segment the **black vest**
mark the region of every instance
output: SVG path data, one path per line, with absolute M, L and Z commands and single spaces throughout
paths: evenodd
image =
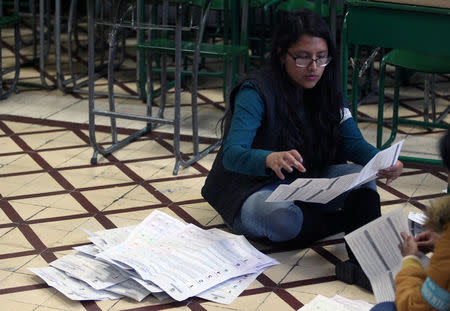
M 273 172 L 268 176 L 251 176 L 230 171 L 224 168 L 223 163 L 223 147 L 221 147 L 217 155 L 210 172 L 201 191 L 202 195 L 217 212 L 221 215 L 223 219 L 228 225 L 232 226 L 235 217 L 245 200 L 253 193 L 265 186 L 279 179 Z M 249 76 L 232 91 L 230 99 L 230 107 L 232 112 L 234 108 L 234 99 L 243 82 L 251 82 L 264 103 L 264 111 L 262 121 L 252 144 L 252 148 L 254 148 L 277 151 L 281 151 L 280 140 L 281 126 L 284 121 L 277 119 L 276 109 L 277 99 L 280 98 L 279 90 L 274 84 L 273 76 L 269 70 L 259 70 Z M 300 178 L 300 173 L 296 170 L 292 174 L 297 174 Z M 230 124 L 226 124 L 227 129 Z

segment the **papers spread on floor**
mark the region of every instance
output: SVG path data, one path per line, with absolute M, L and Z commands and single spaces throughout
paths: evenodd
M 400 233 L 403 232 L 408 233 L 409 231 L 407 220 L 402 209 L 397 209 L 392 212 L 380 217 L 352 232 L 346 235 L 345 239 L 370 281 L 377 302 L 390 301 L 394 301 L 395 295 L 395 287 L 394 278 L 401 268 L 401 262 L 403 257 L 398 247 L 399 244 L 403 242 Z M 429 259 L 421 253 L 421 261 L 425 268 L 428 265 Z
M 301 307 L 298 311 L 368 311 L 374 306 L 362 300 L 351 300 L 341 296 L 337 295 L 331 298 L 326 297 L 318 294 L 313 300 Z
M 332 178 L 298 178 L 289 185 L 283 184 L 278 186 L 275 190 L 266 200 L 268 202 L 277 202 L 298 200 L 299 201 L 318 203 L 326 203 L 330 201 L 346 191 L 377 178 L 377 174 L 379 170 L 385 169 L 394 165 L 398 158 L 403 142 L 403 140 L 380 152 L 367 163 L 359 173 L 350 174 Z
M 161 300 L 169 296 L 176 300 L 181 301 L 194 296 L 228 305 L 268 267 L 279 263 L 257 250 L 242 236 L 238 236 L 216 229 L 204 230 L 191 224 L 187 224 L 160 211 L 154 211 L 137 226 L 106 230 L 93 233 L 88 231 L 91 244 L 75 247 L 75 251 L 50 263 L 50 267 L 30 269 L 47 283 L 72 300 L 92 300 L 115 299 L 125 296 L 140 301 L 151 293 Z

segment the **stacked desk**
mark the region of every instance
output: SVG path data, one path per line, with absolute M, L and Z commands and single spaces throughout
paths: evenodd
M 363 45 L 387 48 L 395 48 L 439 54 L 450 54 L 450 42 L 449 38 L 450 26 L 450 8 L 442 8 L 371 1 L 351 0 L 345 0 L 348 10 L 345 17 L 342 32 L 342 58 L 343 90 L 347 95 L 348 64 L 349 58 L 349 47 L 354 46 L 357 55 L 358 47 Z M 356 119 L 358 90 L 356 68 L 354 64 L 354 73 L 352 77 L 352 89 L 351 98 L 353 115 Z M 400 157 L 405 161 L 415 161 L 415 158 Z M 441 161 L 431 161 L 431 164 L 441 164 Z

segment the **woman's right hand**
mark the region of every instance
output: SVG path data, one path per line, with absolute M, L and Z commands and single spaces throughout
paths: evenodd
M 441 236 L 437 233 L 429 231 L 425 231 L 418 234 L 415 238 L 415 240 L 420 251 L 424 253 L 426 253 L 434 251 L 434 248 L 437 242 L 440 237 Z
M 294 168 L 301 172 L 305 172 L 306 170 L 302 164 L 303 160 L 300 154 L 297 150 L 293 149 L 289 151 L 274 152 L 270 153 L 266 158 L 266 167 L 272 169 L 280 179 L 284 180 L 285 178 L 281 170 L 284 169 L 288 172 L 292 172 Z

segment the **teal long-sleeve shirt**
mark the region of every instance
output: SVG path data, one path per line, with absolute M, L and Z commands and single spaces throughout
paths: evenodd
M 265 162 L 267 155 L 274 151 L 259 149 L 254 149 L 251 147 L 257 131 L 261 124 L 264 111 L 264 105 L 260 96 L 250 83 L 245 83 L 236 96 L 234 110 L 230 130 L 224 142 L 224 149 L 223 164 L 226 169 L 244 174 L 258 176 L 266 176 L 272 172 L 266 170 Z M 353 119 L 348 108 L 344 108 L 344 117 L 339 127 L 339 133 L 343 140 L 343 147 L 344 157 L 348 160 L 358 164 L 365 165 L 379 150 L 374 147 L 365 140 Z

